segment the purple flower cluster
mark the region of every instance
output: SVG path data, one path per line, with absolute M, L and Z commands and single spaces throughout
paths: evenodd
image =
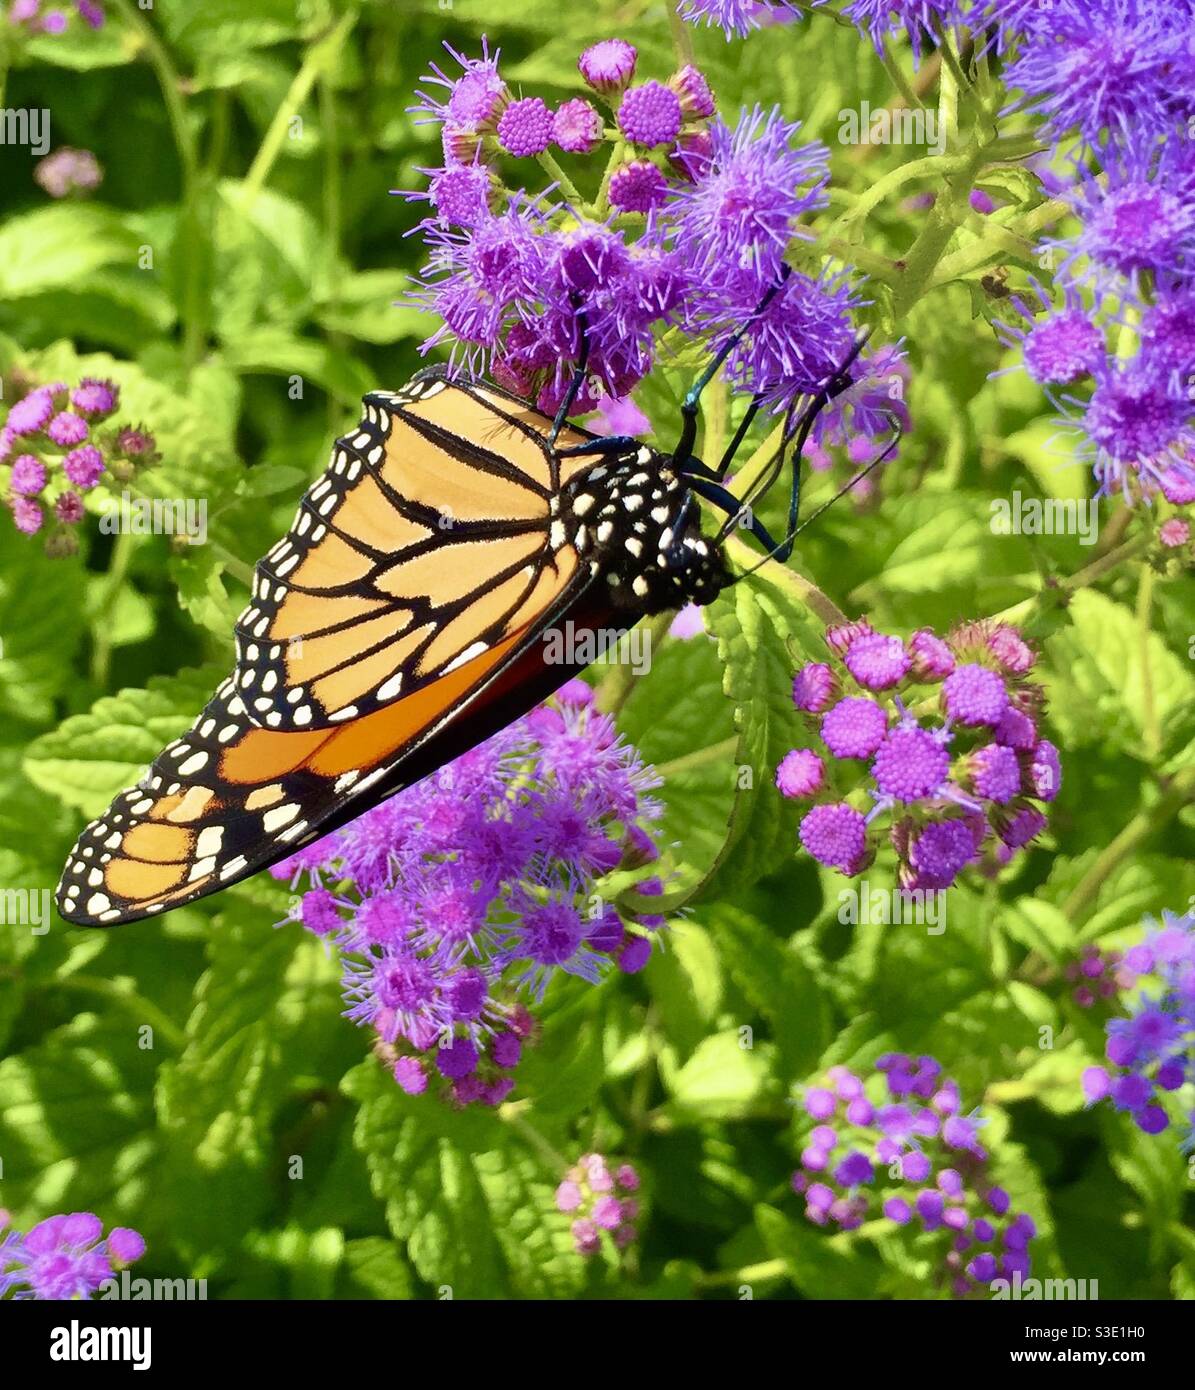
M 1048 166 L 1040 174 L 1049 191 L 1067 200 L 1080 224 L 1077 234 L 1043 242 L 1043 262 L 1055 270 L 1056 291 L 1013 300 L 1022 322 L 1005 330 L 1022 348 L 1024 368 L 1047 389 L 1078 437 L 1103 494 L 1119 488 L 1129 501 L 1179 488 L 1195 491 L 1195 421 L 1190 384 L 1195 372 L 1192 306 L 1195 282 L 1195 149 L 1186 127 L 1195 89 L 1190 36 L 1195 10 L 1192 0 L 1160 7 L 1140 0 L 1060 0 L 1052 5 L 995 4 L 1003 38 L 1015 53 L 1005 76 L 1021 94 L 1017 106 L 1039 119 L 1044 138 L 1056 144 L 1079 140 L 1079 155 L 1069 158 L 1070 175 L 1062 179 Z M 1164 545 L 1182 544 L 1172 526 Z
M 850 1232 L 875 1216 L 936 1237 L 939 1246 L 940 1278 L 957 1298 L 980 1293 L 996 1279 L 1026 1278 L 1030 1271 L 1029 1243 L 1037 1229 L 1029 1214 L 1010 1215 L 1010 1195 L 988 1177 L 988 1155 L 979 1138 L 985 1121 L 975 1112 L 962 1114 L 959 1089 L 933 1057 L 886 1053 L 876 1061 L 874 1074 L 865 1079 L 842 1065 L 828 1070 L 824 1083 L 805 1088 L 801 1106 L 812 1122 L 791 1187 L 805 1199 L 805 1216 L 816 1224 Z
M 743 38 L 753 30 L 791 21 L 799 17 L 799 10 L 785 0 L 682 0 L 677 9 L 681 18 L 692 24 L 720 28 L 728 40 L 736 37 Z
M 619 1251 L 625 1249 L 638 1238 L 635 1223 L 640 1211 L 640 1201 L 635 1195 L 640 1187 L 639 1175 L 632 1165 L 624 1163 L 612 1168 L 600 1153 L 582 1155 L 556 1188 L 555 1199 L 558 1211 L 573 1217 L 571 1231 L 577 1253 L 588 1257 L 601 1251 L 604 1232 Z
M 60 35 L 67 30 L 71 18 L 70 7 L 43 5 L 42 0 L 10 0 L 6 16 L 8 23 L 30 34 Z M 105 12 L 98 0 L 76 0 L 73 10 L 84 25 L 93 30 L 101 29 L 105 22 Z
M 114 1227 L 104 1239 L 102 1219 L 90 1212 L 79 1212 L 54 1216 L 40 1222 L 23 1235 L 9 1228 L 9 1213 L 0 1209 L 0 1298 L 10 1294 L 17 1300 L 55 1300 L 90 1299 L 115 1272 L 141 1258 L 146 1249 L 144 1239 L 134 1229 Z
M 932 45 L 937 43 L 939 32 L 961 27 L 964 7 L 960 0 L 852 0 L 842 11 L 844 17 L 850 20 L 871 39 L 878 53 L 883 54 L 886 40 L 903 32 L 911 45 L 915 64 L 920 62 L 923 44 L 928 40 Z
M 72 529 L 84 518 L 83 493 L 95 487 L 107 473 L 120 480 L 131 479 L 135 465 L 152 463 L 156 457 L 153 437 L 144 430 L 125 428 L 98 434 L 95 428 L 109 419 L 119 406 L 119 389 L 112 381 L 86 378 L 72 388 L 61 382 L 36 387 L 16 379 L 17 395 L 0 430 L 0 477 L 5 479 L 6 502 L 18 530 L 29 536 L 40 532 L 50 515 L 58 525 L 47 541 L 47 552 L 60 555 L 73 553 L 78 546 Z
M 1065 979 L 1074 986 L 1070 995 L 1079 1008 L 1090 1009 L 1099 1001 L 1113 999 L 1124 985 L 1124 973 L 1121 968 L 1122 953 L 1114 950 L 1105 952 L 1095 945 L 1084 946 L 1078 960 L 1069 962 L 1064 971 Z
M 1118 969 L 1120 984 L 1135 992 L 1124 999 L 1125 1015 L 1106 1022 L 1106 1067 L 1092 1066 L 1083 1073 L 1082 1088 L 1089 1104 L 1108 1099 L 1117 1110 L 1129 1113 L 1144 1132 L 1157 1135 L 1168 1128 L 1172 1119 L 1161 1102 L 1164 1094 L 1176 1092 L 1185 1082 L 1195 1082 L 1195 914 L 1180 915 L 1165 911 L 1161 926 L 1155 923 L 1142 942 L 1126 951 Z M 1183 1150 L 1195 1149 L 1195 1113 L 1187 1114 Z
M 559 693 L 556 706 L 542 706 L 452 763 L 271 870 L 277 878 L 311 877 L 295 913 L 304 927 L 340 948 L 348 1017 L 376 1032 L 380 1053 L 405 1091 L 419 1095 L 438 1077 L 457 1102 L 499 1104 L 509 1093 L 524 1044 L 533 1033 L 533 1021 L 521 999 L 539 1000 L 552 977 L 562 972 L 596 984 L 611 965 L 632 974 L 644 966 L 664 917 L 640 913 L 629 927 L 615 906 L 599 897 L 599 882 L 614 870 L 640 869 L 658 857 L 650 827 L 661 809 L 650 793 L 659 781 L 593 705 L 589 686 L 574 680 Z M 662 892 L 660 880 L 648 877 L 635 884 L 640 895 Z
M 785 272 L 785 254 L 806 215 L 825 205 L 828 153 L 822 144 L 798 141 L 799 124 L 783 121 L 777 110 L 744 112 L 733 128 L 719 117 L 705 75 L 689 64 L 664 80 L 637 80 L 638 53 L 630 43 L 612 37 L 585 50 L 577 65 L 590 95 L 571 98 L 553 111 L 538 96 L 513 97 L 486 45 L 479 59 L 454 53 L 460 77 L 433 68 L 415 113 L 440 125 L 445 165 L 427 170 L 428 190 L 403 195 L 432 204 L 419 228 L 429 255 L 412 301 L 443 320 L 422 351 L 447 343 L 454 363 L 473 376 L 486 369 L 502 384 L 554 410 L 579 362 L 583 335 L 589 341 L 588 381 L 576 409 L 593 410 L 602 398 L 623 399 L 653 366 L 658 335 L 674 325 L 715 351 L 745 322 L 770 290 L 775 297 L 727 364 L 731 385 L 781 406 L 822 384 L 849 352 L 854 336 L 850 315 L 859 300 L 843 278 Z M 551 147 L 583 159 L 597 190 L 591 203 L 560 177 L 536 194 L 507 191 L 498 172 L 501 158 L 537 158 L 556 171 Z
M 944 639 L 923 628 L 905 640 L 876 631 L 864 620 L 827 630 L 828 660 L 807 662 L 793 678 L 793 701 L 806 716 L 810 743 L 787 754 L 776 771 L 776 784 L 784 796 L 813 803 L 800 822 L 799 843 L 819 862 L 852 877 L 874 861 L 885 835 L 895 851 L 901 884 L 907 891 L 947 889 L 967 865 L 976 864 L 993 873 L 1039 834 L 1047 820 L 1039 806 L 1056 798 L 1062 778 L 1057 748 L 1038 730 L 1044 711 L 1044 690 L 1028 677 L 1036 656 L 1014 628 L 987 620 L 960 624 Z
M 51 198 L 62 199 L 72 193 L 88 193 L 94 191 L 103 180 L 103 169 L 92 152 L 67 146 L 63 146 L 42 158 L 34 168 L 34 179 Z

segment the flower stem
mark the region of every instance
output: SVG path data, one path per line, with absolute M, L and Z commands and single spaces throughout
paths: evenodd
M 1053 593 L 1068 597 L 1081 589 L 1089 586 L 1127 560 L 1134 558 L 1148 548 L 1151 539 L 1147 536 L 1140 536 L 1099 557 L 1072 575 L 1044 586 L 1037 593 L 992 616 L 995 621 L 1021 625 L 1029 619 L 1045 594 Z
M 112 615 L 124 584 L 135 547 L 134 538 L 129 532 L 122 531 L 115 540 L 100 602 L 93 621 L 92 677 L 97 686 L 103 689 L 107 687 L 111 661 L 113 624 Z
M 1150 650 L 1151 621 L 1155 572 L 1147 562 L 1141 567 L 1138 586 L 1136 615 L 1142 688 L 1141 692 L 1143 735 L 1143 747 L 1147 760 L 1153 763 L 1160 752 L 1161 738 L 1156 701 Z
M 1162 793 L 1153 804 L 1137 813 L 1117 836 L 1104 848 L 1065 901 L 1062 908 L 1064 914 L 1073 924 L 1096 899 L 1103 885 L 1116 869 L 1131 856 L 1158 830 L 1167 824 L 1177 812 L 1195 799 L 1195 767 L 1187 767 L 1170 780 Z
M 353 11 L 348 11 L 333 28 L 311 46 L 287 93 L 280 104 L 244 179 L 241 192 L 244 207 L 250 206 L 264 186 L 280 153 L 291 121 L 308 97 L 316 81 L 333 59 L 356 23 L 358 15 Z
M 695 62 L 692 38 L 689 28 L 679 15 L 677 0 L 669 0 L 666 6 L 668 14 L 673 46 L 680 68 Z
M 537 156 L 537 161 L 577 211 L 591 217 L 597 218 L 596 209 L 584 198 L 555 158 L 545 150 Z
M 116 0 L 117 6 L 138 41 L 157 77 L 181 168 L 182 190 L 179 227 L 187 232 L 193 244 L 185 248 L 186 271 L 183 283 L 180 316 L 183 332 L 183 357 L 188 370 L 197 365 L 204 353 L 207 336 L 208 295 L 204 281 L 204 264 L 210 236 L 204 209 L 204 199 L 197 140 L 184 103 L 182 81 L 166 47 L 132 0 Z
M 846 623 L 848 618 L 829 597 L 808 579 L 795 570 L 774 560 L 766 560 L 757 573 L 777 587 L 787 590 L 791 598 L 811 612 L 827 627 Z M 727 552 L 747 568 L 759 562 L 757 553 L 739 536 L 730 536 L 726 543 Z

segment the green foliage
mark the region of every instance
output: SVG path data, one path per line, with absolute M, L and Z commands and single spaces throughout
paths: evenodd
M 1102 1021 L 1074 1006 L 1063 973 L 1085 943 L 1125 948 L 1145 913 L 1185 907 L 1195 893 L 1195 797 L 1181 780 L 1195 750 L 1194 599 L 1190 580 L 1139 557 L 1075 581 L 1112 543 L 995 532 L 991 504 L 1012 495 L 1086 499 L 1090 480 L 1055 436 L 1047 401 L 1009 365 L 990 325 L 1007 304 L 981 277 L 1028 266 L 1005 222 L 958 227 L 941 264 L 976 250 L 897 320 L 894 287 L 874 282 L 868 320 L 908 342 L 912 431 L 866 504 L 847 497 L 800 537 L 792 570 L 769 564 L 706 610 L 708 637 L 656 640 L 650 672 L 625 689 L 621 671 L 596 673 L 623 732 L 662 773 L 662 875 L 673 923 L 642 975 L 550 986 L 511 1099 L 495 1111 L 405 1095 L 342 1011 L 335 962 L 288 918 L 291 896 L 265 875 L 214 900 L 109 934 L 0 922 L 0 1202 L 20 1225 L 83 1207 L 147 1233 L 147 1276 L 209 1278 L 213 1298 L 649 1298 L 753 1296 L 940 1298 L 926 1248 L 880 1221 L 849 1237 L 809 1224 L 788 1184 L 798 1150 L 794 1095 L 832 1064 L 867 1067 L 886 1049 L 933 1053 L 986 1115 L 995 1172 L 1037 1223 L 1043 1272 L 1099 1280 L 1102 1297 L 1195 1297 L 1192 1171 L 1172 1140 L 1082 1109 L 1079 1076 L 1102 1057 Z M 107 171 L 94 197 L 51 202 L 31 179 L 28 150 L 0 146 L 0 371 L 47 381 L 112 376 L 122 388 L 121 422 L 152 428 L 161 460 L 135 477 L 141 496 L 205 501 L 209 544 L 100 534 L 93 515 L 120 496 L 115 482 L 90 493 L 80 554 L 51 561 L 0 513 L 0 891 L 50 892 L 73 837 L 191 721 L 232 660 L 231 629 L 255 561 L 276 538 L 365 390 L 406 380 L 433 325 L 402 300 L 425 253 L 408 231 L 420 213 L 387 190 L 417 188 L 436 144 L 405 112 L 442 39 L 476 52 L 480 9 L 513 84 L 556 100 L 575 94 L 577 51 L 627 24 L 644 75 L 666 76 L 675 52 L 664 8 L 602 1 L 562 18 L 557 0 L 488 0 L 486 6 L 308 0 L 207 1 L 120 9 L 101 32 L 0 40 L 6 107 L 52 107 L 56 142 L 89 146 Z M 776 763 L 809 736 L 789 697 L 794 667 L 820 653 L 828 599 L 899 631 L 1007 612 L 1035 636 L 1066 776 L 1048 836 L 1012 872 L 952 889 L 945 929 L 843 921 L 840 878 L 795 855 L 798 810 L 775 789 Z M 906 152 L 838 144 L 839 110 L 893 95 L 873 48 L 825 13 L 732 45 L 703 28 L 687 35 L 726 112 L 773 99 L 831 147 L 838 215 L 900 165 Z M 552 1194 L 571 1162 L 594 1149 L 632 1159 L 643 1176 L 641 1243 L 627 1259 L 581 1260 Z M 867 224 L 867 249 L 893 259 L 909 251 L 923 225 L 902 200 L 943 186 L 927 174 L 882 203 Z M 639 394 L 664 439 L 694 367 L 679 343 Z M 1003 163 L 983 183 L 1026 208 L 1041 200 L 1021 166 Z M 833 474 L 807 478 L 806 512 L 830 496 Z M 762 518 L 781 527 L 783 500 L 773 494 Z

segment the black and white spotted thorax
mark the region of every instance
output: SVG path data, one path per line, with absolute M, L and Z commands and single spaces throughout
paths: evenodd
M 700 507 L 665 455 L 644 446 L 625 454 L 604 458 L 591 469 L 573 478 L 553 503 L 552 548 L 570 543 L 605 585 L 614 603 L 650 615 L 693 602 L 706 605 L 731 581 L 719 546 L 701 534 Z

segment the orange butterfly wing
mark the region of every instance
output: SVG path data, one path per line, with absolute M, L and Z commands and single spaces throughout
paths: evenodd
M 237 683 L 250 722 L 272 730 L 312 730 L 364 716 L 407 696 L 512 636 L 552 603 L 574 579 L 578 557 L 553 516 L 562 483 L 594 462 L 582 455 L 562 460 L 546 444 L 551 421 L 525 404 L 492 388 L 459 386 L 427 374 L 398 393 L 372 392 L 357 429 L 336 442 L 327 471 L 304 495 L 291 530 L 257 565 L 252 602 L 237 621 Z M 558 442 L 563 448 L 593 437 L 570 426 Z

